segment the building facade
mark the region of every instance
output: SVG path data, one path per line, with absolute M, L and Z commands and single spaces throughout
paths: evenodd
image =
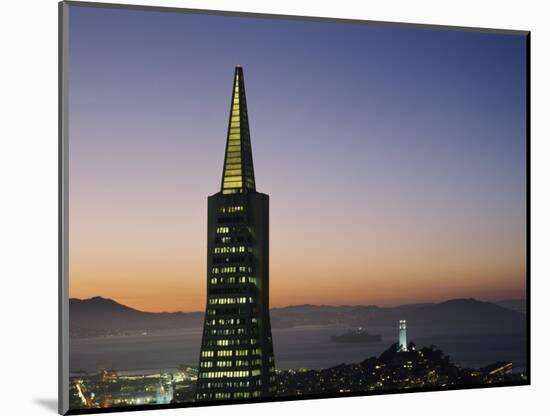
M 256 191 L 242 66 L 236 66 L 235 71 L 222 180 L 220 192 L 208 197 L 207 266 L 207 300 L 197 383 L 196 399 L 201 401 L 256 398 L 272 395 L 276 388 L 275 366 L 269 312 L 269 196 Z

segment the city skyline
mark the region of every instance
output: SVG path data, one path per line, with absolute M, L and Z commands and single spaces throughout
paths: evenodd
M 257 185 L 271 194 L 271 306 L 298 304 L 401 304 L 469 297 L 491 300 L 526 296 L 525 135 L 525 41 L 521 36 L 331 23 L 268 20 L 90 8 L 80 16 L 79 7 L 71 7 L 71 20 L 79 30 L 71 33 L 70 130 L 70 296 L 83 298 L 101 295 L 147 311 L 203 311 L 206 291 L 205 197 L 219 185 L 223 154 L 221 149 L 227 126 L 228 69 L 240 64 L 246 67 Z M 244 42 L 219 45 L 219 39 L 231 39 L 232 34 Z M 331 26 L 332 39 L 325 37 L 326 25 Z M 96 31 L 100 20 L 104 32 Z

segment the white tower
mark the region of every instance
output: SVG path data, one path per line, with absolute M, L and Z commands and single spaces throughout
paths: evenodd
M 405 352 L 407 351 L 407 337 L 406 320 L 400 320 L 399 323 L 399 342 L 398 351 Z

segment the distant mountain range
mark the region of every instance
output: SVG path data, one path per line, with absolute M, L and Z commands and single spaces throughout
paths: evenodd
M 303 305 L 271 309 L 270 314 L 273 328 L 287 328 L 305 325 L 323 325 L 340 324 L 352 327 L 377 328 L 395 327 L 399 319 L 406 319 L 410 328 L 417 330 L 450 330 L 458 332 L 487 331 L 487 330 L 506 331 L 526 330 L 525 300 L 508 300 L 496 303 L 484 302 L 473 299 L 454 299 L 440 303 L 411 304 L 394 307 Z M 157 313 L 140 311 L 102 297 L 95 297 L 88 299 L 70 299 L 70 337 L 77 338 L 110 335 L 118 335 L 158 330 L 184 328 L 202 328 L 204 313 L 192 312 Z

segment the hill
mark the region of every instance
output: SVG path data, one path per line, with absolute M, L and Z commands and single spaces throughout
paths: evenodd
M 513 310 L 517 312 L 526 313 L 527 307 L 527 303 L 526 299 L 505 299 L 507 300 L 503 300 L 495 302 L 497 304 L 505 308 Z
M 96 297 L 88 299 L 69 299 L 70 333 L 72 337 L 78 337 L 104 335 L 113 335 L 143 331 L 179 328 L 185 328 L 202 327 L 203 321 L 203 313 L 197 312 L 186 313 L 182 312 L 169 313 L 165 312 L 161 313 L 145 312 L 137 310 L 121 304 L 113 300 L 100 297 Z

